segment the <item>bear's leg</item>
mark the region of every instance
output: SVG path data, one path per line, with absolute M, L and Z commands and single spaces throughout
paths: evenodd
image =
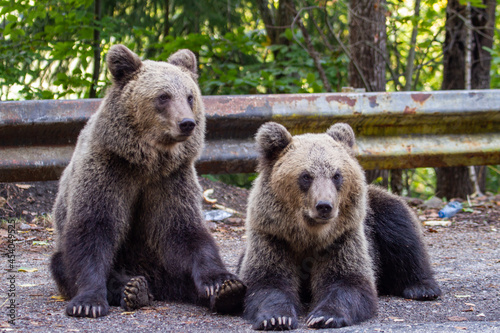
M 110 239 L 104 236 L 103 230 L 86 232 L 82 232 L 80 228 L 67 229 L 73 233 L 67 232 L 65 246 L 66 250 L 63 254 L 63 262 L 65 263 L 66 273 L 69 277 L 70 281 L 74 281 L 74 287 L 77 291 L 75 296 L 71 299 L 66 308 L 66 313 L 71 316 L 82 317 L 91 317 L 95 318 L 106 315 L 109 310 L 107 299 L 106 279 L 112 263 L 113 253 Z
M 313 309 L 306 318 L 306 325 L 311 328 L 338 328 L 355 324 L 368 319 L 374 316 L 376 312 L 377 296 L 375 291 L 368 280 L 362 276 L 356 276 L 334 277 L 327 274 L 328 278 L 324 279 L 322 284 L 317 286 L 313 298 L 319 299 L 313 303 L 314 305 Z
M 94 182 L 87 182 L 84 187 L 78 190 L 78 194 L 73 195 L 73 201 L 68 212 L 60 245 L 66 276 L 76 291 L 66 308 L 66 313 L 71 316 L 96 318 L 108 314 L 109 306 L 107 299 L 107 282 L 117 250 L 129 227 L 129 211 L 134 195 L 134 187 L 126 185 L 125 180 L 118 172 L 98 175 L 99 168 L 95 173 Z
M 258 330 L 290 330 L 298 327 L 297 312 L 301 309 L 299 293 L 300 284 L 299 271 L 290 254 L 286 251 L 287 245 L 276 240 L 271 240 L 267 237 L 259 237 L 253 234 L 242 263 L 241 274 L 243 280 L 248 286 L 245 301 L 244 317 L 251 322 L 253 329 Z
M 374 275 L 363 239 L 353 234 L 345 236 L 341 244 L 339 239 L 333 248 L 326 251 L 312 263 L 311 278 L 311 291 L 312 295 L 311 310 L 306 319 L 307 326 L 311 328 L 336 328 L 353 325 L 373 317 L 376 313 L 377 305 L 377 295 L 374 280 Z
M 50 265 L 51 273 L 58 287 L 59 292 L 61 293 L 63 297 L 67 298 L 71 298 L 75 295 L 76 291 L 74 288 L 71 288 L 71 284 L 68 279 L 65 273 L 66 270 L 62 258 L 62 252 L 57 252 L 52 255 Z
M 391 294 L 417 300 L 432 300 L 441 295 L 441 291 L 433 276 L 429 258 L 421 236 L 420 224 L 411 210 L 397 198 L 386 192 L 370 190 L 369 195 L 370 205 L 372 212 L 367 218 L 373 220 L 369 222 L 373 228 L 374 245 L 379 264 L 378 271 L 378 289 L 381 294 Z

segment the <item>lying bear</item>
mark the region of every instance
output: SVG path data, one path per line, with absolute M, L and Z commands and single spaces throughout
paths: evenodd
M 141 61 L 138 56 L 122 45 L 116 45 L 110 49 L 106 60 L 113 79 L 113 85 L 108 91 L 97 113 L 93 115 L 79 136 L 74 154 L 61 178 L 53 214 L 58 235 L 56 251 L 51 260 L 51 271 L 61 294 L 70 300 L 65 312 L 70 316 L 97 317 L 106 315 L 111 304 L 131 310 L 150 304 L 152 299 L 182 301 L 204 304 L 219 312 L 230 312 L 243 300 L 245 287 L 237 277 L 227 271 L 219 255 L 218 249 L 205 224 L 201 207 L 202 192 L 193 164 L 200 153 L 204 142 L 205 120 L 204 108 L 197 80 L 197 63 L 194 54 L 188 50 L 181 50 L 172 55 L 167 62 Z
M 437 298 L 441 292 L 434 278 L 421 236 L 420 224 L 416 217 L 401 199 L 379 188 L 366 184 L 363 170 L 354 156 L 353 147 L 355 139 L 352 127 L 342 123 L 334 124 L 325 134 L 307 134 L 292 137 L 282 125 L 270 122 L 261 127 L 255 137 L 260 150 L 259 175 L 250 194 L 247 215 L 247 246 L 239 268 L 240 276 L 247 286 L 244 315 L 257 330 L 283 330 L 297 328 L 297 317 L 306 307 L 306 325 L 311 328 L 336 328 L 355 324 L 373 317 L 377 309 L 377 293 L 395 295 L 418 300 L 431 300 Z

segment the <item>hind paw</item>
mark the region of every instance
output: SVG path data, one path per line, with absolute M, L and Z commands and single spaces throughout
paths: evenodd
M 234 313 L 242 311 L 243 307 L 243 302 L 245 295 L 246 291 L 246 287 L 242 282 L 238 280 L 233 279 L 224 281 L 222 285 L 217 291 L 211 308 L 217 312 L 225 314 Z
M 139 276 L 131 279 L 124 288 L 123 295 L 121 302 L 121 306 L 127 311 L 138 309 L 145 306 L 149 306 L 153 300 L 153 296 L 150 294 L 147 281 L 143 276 Z

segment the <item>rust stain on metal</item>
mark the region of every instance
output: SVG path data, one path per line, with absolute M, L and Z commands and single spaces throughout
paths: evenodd
M 205 113 L 208 115 L 217 115 L 221 116 L 228 115 L 232 115 L 246 112 L 246 111 L 258 109 L 269 109 L 269 103 L 267 99 L 259 96 L 204 96 L 203 100 L 205 107 Z
M 416 102 L 422 105 L 426 102 L 425 101 L 431 97 L 431 94 L 419 93 L 414 93 L 416 94 L 411 94 L 411 98 Z
M 367 99 L 369 99 L 369 103 L 370 107 L 374 108 L 375 107 L 379 106 L 379 104 L 377 102 L 377 96 L 371 96 Z
M 406 106 L 403 112 L 405 114 L 416 114 L 416 107 L 411 108 L 407 106 Z
M 349 96 L 341 96 L 343 95 L 338 96 L 334 95 L 335 96 L 327 96 L 326 99 L 327 102 L 335 101 L 340 103 L 349 105 L 351 107 L 355 106 L 357 99 L 348 97 Z

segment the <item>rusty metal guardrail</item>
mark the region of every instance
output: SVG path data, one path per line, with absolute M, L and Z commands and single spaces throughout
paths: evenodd
M 197 164 L 198 173 L 224 173 L 253 172 L 256 165 L 256 152 L 253 141 L 253 136 L 260 125 L 267 121 L 276 121 L 283 124 L 294 134 L 309 132 L 322 132 L 335 122 L 348 122 L 357 133 L 357 156 L 365 169 L 381 169 L 500 164 L 500 90 L 478 90 L 472 91 L 403 92 L 383 93 L 345 93 L 229 96 L 204 96 L 207 115 L 207 137 L 205 150 Z M 98 109 L 100 99 L 82 100 L 55 100 L 0 102 L 0 182 L 48 180 L 57 179 L 71 157 L 78 133 L 92 114 Z

